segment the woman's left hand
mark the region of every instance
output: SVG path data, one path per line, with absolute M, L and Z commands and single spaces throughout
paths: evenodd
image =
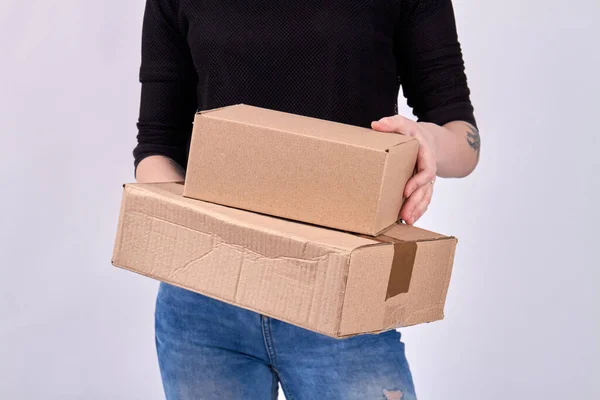
M 414 137 L 419 140 L 420 144 L 417 157 L 417 172 L 407 183 L 405 187 L 404 194 L 406 200 L 401 209 L 399 217 L 408 224 L 412 225 L 424 214 L 430 204 L 433 192 L 433 184 L 437 175 L 437 167 L 435 141 L 435 135 L 438 130 L 444 130 L 445 128 L 429 123 L 418 123 L 409 119 L 399 115 L 388 117 L 372 122 L 372 128 L 378 131 L 398 133 Z

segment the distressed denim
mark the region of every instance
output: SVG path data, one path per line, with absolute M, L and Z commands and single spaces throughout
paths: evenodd
M 343 339 L 335 339 L 316 333 L 173 286 L 161 282 L 157 298 L 155 316 L 155 336 L 160 369 L 167 400 L 216 400 L 245 399 L 253 400 L 276 399 L 279 382 L 288 400 L 367 400 L 371 399 L 416 400 L 414 386 L 399 333 L 394 330 L 376 335 L 364 335 Z

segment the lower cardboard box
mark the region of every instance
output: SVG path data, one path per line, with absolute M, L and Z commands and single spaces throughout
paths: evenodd
M 116 266 L 311 330 L 336 338 L 381 331 L 442 319 L 445 300 L 450 279 L 457 239 L 403 224 L 395 224 L 378 237 L 367 237 L 268 216 L 183 197 L 183 185 L 179 183 L 158 183 L 154 184 L 125 184 L 112 262 Z

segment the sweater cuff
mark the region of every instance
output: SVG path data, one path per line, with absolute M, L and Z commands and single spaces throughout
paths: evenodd
M 453 121 L 465 121 L 477 128 L 477 124 L 471 103 L 467 102 L 462 102 L 458 103 L 454 103 L 426 112 L 419 118 L 418 122 L 427 122 L 434 123 L 441 126 Z

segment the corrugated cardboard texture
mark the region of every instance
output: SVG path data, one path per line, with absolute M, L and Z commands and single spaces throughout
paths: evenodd
M 386 300 L 383 327 L 395 327 L 415 325 L 427 320 L 432 321 L 442 319 L 444 315 L 443 311 L 451 273 L 456 243 L 456 239 L 448 237 L 448 239 L 418 242 L 409 292 L 405 294 L 401 294 Z
M 435 320 L 442 319 L 444 306 L 452 269 L 457 239 L 406 225 L 396 225 L 385 232 L 386 236 L 396 239 L 400 242 L 406 244 L 411 242 L 417 247 L 414 251 L 414 262 L 412 269 L 409 291 L 386 300 L 386 309 L 383 326 L 387 327 L 394 326 L 394 327 L 415 325 L 425 320 Z M 399 265 L 402 269 L 408 266 Z
M 446 294 L 455 240 L 409 227 L 393 228 L 385 232 L 388 237 L 372 239 L 182 197 L 182 184 L 166 183 L 162 184 L 130 184 L 125 186 L 113 259 L 114 265 L 315 331 L 336 337 L 380 331 L 388 327 L 433 321 L 440 318 Z M 395 265 L 395 244 L 383 240 L 403 241 L 397 237 L 417 237 L 414 265 Z M 396 268 L 412 270 L 408 291 L 389 298 L 390 278 Z
M 339 333 L 340 337 L 352 335 L 358 332 L 378 332 L 395 328 L 439 320 L 444 317 L 443 311 L 450 279 L 457 240 L 453 237 L 449 237 L 411 226 L 398 224 L 385 231 L 385 235 L 381 235 L 376 239 L 390 245 L 380 251 L 388 251 L 387 256 L 378 256 L 373 252 L 378 246 L 364 247 L 353 252 L 351 264 Z M 364 268 L 365 264 L 373 267 Z
M 378 132 L 369 129 L 244 105 L 237 105 L 196 114 L 185 185 L 185 196 L 238 208 L 353 232 L 375 235 L 395 222 L 402 202 L 402 192 L 413 171 L 418 147 L 417 140 L 402 135 Z
M 391 270 L 394 252 L 393 245 L 384 244 L 377 246 L 369 246 L 358 249 L 352 253 L 350 270 L 347 282 L 342 314 L 337 336 L 347 336 L 358 333 L 375 332 L 382 330 L 385 313 L 384 303 Z

